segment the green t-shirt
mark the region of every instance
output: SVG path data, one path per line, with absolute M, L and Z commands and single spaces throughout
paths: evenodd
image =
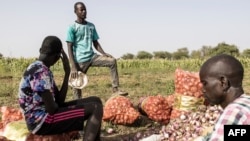
M 100 39 L 95 28 L 94 24 L 87 22 L 87 24 L 80 24 L 75 22 L 74 24 L 70 25 L 67 31 L 67 33 L 66 42 L 70 42 L 73 43 L 73 53 L 75 61 L 79 63 L 89 61 L 94 55 L 95 54 L 93 49 L 92 46 L 93 41 Z

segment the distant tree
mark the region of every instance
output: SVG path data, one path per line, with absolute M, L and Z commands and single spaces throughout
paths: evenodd
M 3 54 L 1 52 L 0 55 L 0 59 L 3 58 Z
M 171 59 L 172 56 L 171 53 L 170 53 L 166 51 L 156 51 L 158 52 L 153 52 L 154 56 L 154 58 L 159 59 Z
M 177 50 L 177 51 L 172 54 L 173 59 L 180 59 L 189 58 L 189 52 L 187 48 L 185 47 L 183 48 L 181 48 Z
M 133 54 L 129 53 L 125 54 L 120 58 L 127 60 L 128 59 L 134 59 L 135 56 Z
M 219 43 L 216 47 L 212 49 L 212 55 L 223 54 L 228 54 L 234 56 L 238 56 L 240 55 L 239 50 L 235 45 L 230 45 L 223 42 L 224 43 Z
M 197 58 L 195 59 L 200 58 L 201 58 L 201 51 L 199 50 L 193 50 L 190 55 L 190 58 L 195 58 L 193 59 Z
M 209 46 L 202 46 L 201 51 L 200 49 L 201 57 L 202 58 L 203 58 L 211 56 L 213 47 Z
M 243 51 L 241 55 L 243 57 L 245 57 L 250 58 L 250 49 L 247 49 L 243 50 Z
M 152 59 L 153 55 L 151 53 L 144 51 L 139 51 L 137 54 L 136 58 L 141 59 Z

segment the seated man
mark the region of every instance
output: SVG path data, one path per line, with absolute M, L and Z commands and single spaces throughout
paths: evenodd
M 23 75 L 20 83 L 19 94 L 18 92 L 20 106 L 24 115 L 28 130 L 34 134 L 39 135 L 48 135 L 59 134 L 72 131 L 84 131 L 84 135 L 83 137 L 85 141 L 100 141 L 100 134 L 103 112 L 103 106 L 100 98 L 94 96 L 67 102 L 65 100 L 68 88 L 68 80 L 70 73 L 70 67 L 69 62 L 67 56 L 64 51 L 60 39 L 54 36 L 47 36 L 43 41 L 42 45 L 40 49 L 40 53 L 39 58 L 28 66 Z M 52 71 L 50 69 L 60 58 L 63 65 L 64 73 L 64 77 L 60 90 L 56 85 Z M 86 121 L 86 125 L 84 128 L 84 121 Z

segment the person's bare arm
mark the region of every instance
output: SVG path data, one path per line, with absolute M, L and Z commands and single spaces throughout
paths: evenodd
M 63 64 L 64 74 L 65 72 L 64 77 L 61 88 L 59 91 L 59 93 L 57 97 L 56 96 L 56 101 L 59 105 L 59 106 L 65 102 L 66 97 L 68 89 L 68 82 L 70 73 L 70 69 L 69 60 L 66 54 L 62 48 L 61 55 L 61 57 L 60 57 L 62 61 Z
M 99 42 L 96 40 L 97 41 L 93 41 L 93 46 L 94 44 L 95 49 L 103 55 L 105 56 L 115 58 L 113 56 L 105 52 L 104 51 L 101 46 Z
M 74 59 L 73 50 L 73 43 L 69 42 L 67 42 L 68 49 L 69 61 L 71 65 L 71 72 L 72 78 L 76 78 L 78 74 L 77 75 L 76 63 Z
M 49 90 L 45 90 L 44 92 L 40 92 L 39 95 L 41 95 L 42 98 L 45 105 L 45 107 L 46 111 L 50 114 L 54 114 L 58 108 L 59 107 L 57 103 L 54 101 L 54 97 L 53 96 Z

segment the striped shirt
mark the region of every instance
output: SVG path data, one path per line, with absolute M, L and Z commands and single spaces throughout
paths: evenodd
M 225 108 L 219 118 L 214 128 L 214 132 L 211 134 L 210 141 L 223 141 L 224 139 L 224 125 L 250 125 L 250 96 L 245 94 L 243 94 L 238 98 L 236 99 Z

